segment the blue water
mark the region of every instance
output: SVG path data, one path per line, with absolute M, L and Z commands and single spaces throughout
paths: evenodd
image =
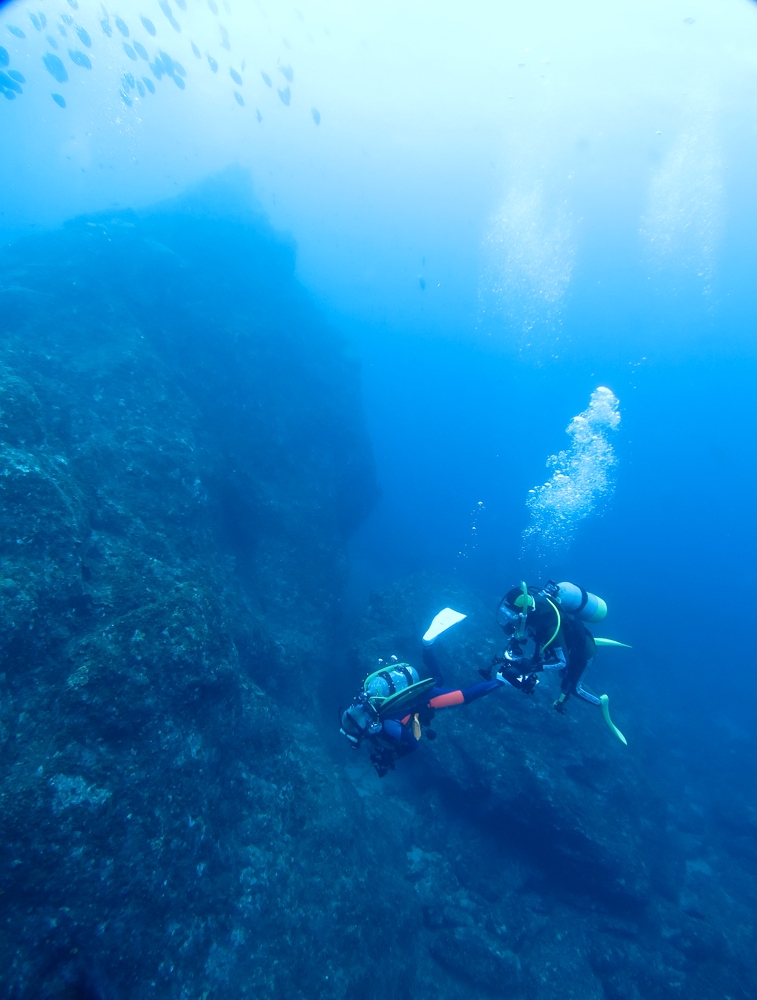
M 629 743 L 641 712 L 658 735 L 656 754 L 689 757 L 705 792 L 714 794 L 718 772 L 729 775 L 726 787 L 753 788 L 757 675 L 754 670 L 757 452 L 755 425 L 757 270 L 755 157 L 757 4 L 746 0 L 658 0 L 638 4 L 481 2 L 470 9 L 424 2 L 379 3 L 303 2 L 297 6 L 124 1 L 117 9 L 81 0 L 2 3 L 0 10 L 0 236 L 3 244 L 48 231 L 79 215 L 145 209 L 233 166 L 281 239 L 296 244 L 296 276 L 360 366 L 362 404 L 381 491 L 377 503 L 349 540 L 349 571 L 343 596 L 345 614 L 358 618 L 375 593 L 414 573 L 435 573 L 478 594 L 492 605 L 517 581 L 573 580 L 605 598 L 610 609 L 606 633 L 634 646 L 611 677 L 614 704 L 626 700 Z M 615 459 L 592 509 L 566 515 L 563 543 L 542 546 L 538 526 L 528 537 L 530 492 L 550 478 L 547 460 L 571 444 L 565 430 L 602 386 L 619 400 L 619 427 L 605 431 Z

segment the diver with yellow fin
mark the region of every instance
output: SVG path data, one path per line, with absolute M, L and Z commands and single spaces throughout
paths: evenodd
M 500 603 L 496 619 L 509 639 L 503 657 L 495 658 L 489 670 L 480 671 L 484 677 L 489 678 L 493 667 L 498 666 L 497 677 L 526 694 L 532 694 L 538 683 L 538 672 L 549 669 L 559 669 L 561 678 L 561 693 L 552 706 L 564 715 L 566 702 L 572 695 L 601 709 L 608 727 L 622 743 L 628 742 L 611 720 L 606 693 L 599 698 L 581 686 L 581 678 L 595 656 L 597 646 L 630 647 L 614 640 L 595 638 L 585 625 L 601 622 L 607 614 L 607 605 L 602 599 L 571 583 L 550 581 L 542 588 L 527 587 L 525 583 L 508 591 Z
M 352 705 L 341 714 L 341 732 L 356 749 L 367 740 L 371 747 L 371 760 L 379 777 L 384 777 L 388 771 L 394 769 L 395 760 L 417 750 L 422 732 L 422 725 L 428 727 L 437 709 L 466 704 L 491 692 L 506 683 L 504 678 L 488 678 L 465 689 L 445 687 L 439 665 L 432 647 L 438 636 L 467 616 L 450 608 L 445 608 L 437 614 L 423 637 L 423 663 L 431 675 L 422 680 L 414 667 L 394 660 L 368 676 Z M 426 728 L 427 738 L 434 739 L 436 735 L 432 729 Z

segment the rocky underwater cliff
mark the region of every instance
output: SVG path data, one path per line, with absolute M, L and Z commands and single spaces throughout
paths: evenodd
M 653 740 L 640 737 L 634 754 L 611 740 L 598 713 L 576 705 L 565 720 L 551 712 L 548 694 L 529 700 L 511 689 L 437 716 L 438 735 L 383 780 L 337 736 L 336 705 L 381 658 L 393 653 L 420 666 L 420 634 L 445 603 L 468 612 L 468 621 L 438 643 L 449 683 L 470 684 L 499 648 L 489 606 L 457 584 L 433 577 L 410 578 L 375 596 L 358 623 L 343 621 L 348 536 L 370 509 L 378 490 L 362 416 L 358 366 L 294 277 L 294 253 L 252 209 L 239 208 L 233 189 L 216 184 L 154 210 L 78 219 L 56 232 L 25 239 L 1 252 L 0 287 L 0 989 L 7 998 L 290 998 L 483 997 L 666 1000 L 687 996 L 746 999 L 757 974 L 754 956 L 754 813 L 747 795 L 719 826 L 685 787 L 688 777 L 681 762 L 656 760 Z
M 338 979 L 347 940 L 369 942 L 367 901 L 358 890 L 333 892 L 344 874 L 371 870 L 371 848 L 337 830 L 347 783 L 322 756 L 306 723 L 326 661 L 334 658 L 348 534 L 372 504 L 377 487 L 363 426 L 356 363 L 321 319 L 294 277 L 294 255 L 253 212 L 229 211 L 229 193 L 210 187 L 189 199 L 145 213 L 78 219 L 60 231 L 25 240 L 2 253 L 0 372 L 0 596 L 0 826 L 2 923 L 0 971 L 4 996 L 317 995 Z M 391 892 L 381 906 L 390 916 Z

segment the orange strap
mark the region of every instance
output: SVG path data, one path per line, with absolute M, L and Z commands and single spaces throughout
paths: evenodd
M 459 705 L 464 703 L 464 696 L 462 690 L 456 690 L 451 692 L 434 697 L 429 702 L 429 706 L 435 709 Z

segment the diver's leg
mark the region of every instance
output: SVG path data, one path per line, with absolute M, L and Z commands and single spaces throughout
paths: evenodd
M 424 645 L 422 655 L 424 665 L 433 678 L 435 683 L 435 687 L 441 688 L 443 685 L 443 676 L 436 656 L 432 645 Z
M 496 679 L 479 682 L 466 689 L 452 688 L 434 688 L 428 704 L 433 709 L 439 709 L 468 703 L 486 695 L 502 685 L 503 681 Z
M 581 686 L 581 678 L 586 669 L 592 664 L 593 658 L 586 660 L 578 657 L 575 661 L 571 660 L 562 677 L 561 689 L 562 693 L 553 706 L 560 712 L 564 711 L 564 703 L 571 694 L 588 703 L 597 706 L 601 706 L 601 700 Z
M 569 655 L 567 666 L 561 673 L 561 691 L 567 698 L 572 694 L 577 692 L 580 680 L 586 669 L 592 661 L 581 654 L 574 653 Z
M 498 688 L 502 686 L 502 682 L 495 678 L 488 681 L 482 681 L 462 690 L 463 699 L 465 704 L 487 695 Z
M 581 680 L 580 677 L 576 683 L 576 698 L 579 698 L 583 701 L 587 701 L 590 705 L 598 705 L 601 709 L 602 703 L 600 699 L 585 688 L 581 686 Z M 585 666 L 590 667 L 594 660 L 589 660 Z
M 575 687 L 575 696 L 590 704 L 601 707 L 601 700 L 592 693 L 583 688 L 580 682 Z

